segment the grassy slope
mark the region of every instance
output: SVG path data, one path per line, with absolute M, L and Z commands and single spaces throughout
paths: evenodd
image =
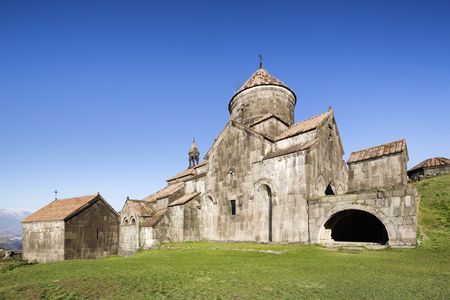
M 450 175 L 445 175 L 421 181 L 415 184 L 419 189 L 421 198 L 420 202 L 419 219 L 419 232 L 422 245 L 427 248 L 442 248 L 447 250 L 448 253 L 450 246 Z
M 420 226 L 424 242 L 416 249 L 350 252 L 346 251 L 331 251 L 311 246 L 281 245 L 194 243 L 171 244 L 169 248 L 139 253 L 130 258 L 114 257 L 97 260 L 84 260 L 27 266 L 0 272 L 0 298 L 167 298 L 358 298 L 450 298 L 450 227 L 449 222 L 450 206 L 450 175 L 422 181 L 417 184 L 421 193 Z M 270 250 L 284 252 L 280 254 L 260 252 L 256 250 Z

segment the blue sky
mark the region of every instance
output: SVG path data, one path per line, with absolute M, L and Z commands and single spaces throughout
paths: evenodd
M 236 90 L 257 68 L 259 52 L 263 55 L 266 69 L 297 93 L 296 121 L 327 111 L 330 104 L 334 109 L 347 157 L 353 151 L 402 138 L 407 139 L 411 167 L 422 160 L 434 156 L 450 156 L 450 17 L 449 1 L 246 1 L 199 2 L 195 1 L 166 2 L 137 1 L 0 1 L 0 6 L 0 208 L 24 208 L 34 211 L 52 200 L 54 188 L 58 189 L 60 198 L 99 192 L 119 211 L 126 197 L 141 198 L 163 187 L 166 179 L 187 167 L 187 152 L 193 137 L 197 139 L 202 155 L 206 152 L 229 118 L 227 105 Z

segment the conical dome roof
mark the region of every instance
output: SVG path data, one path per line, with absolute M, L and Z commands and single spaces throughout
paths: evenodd
M 283 87 L 291 91 L 295 98 L 296 98 L 296 96 L 288 86 L 273 76 L 266 70 L 264 68 L 260 67 L 237 91 L 230 101 L 229 104 L 229 110 L 232 102 L 236 96 L 245 90 L 258 86 L 264 86 L 271 85 Z
M 289 89 L 289 87 L 266 71 L 264 68 L 259 68 L 245 83 L 237 92 L 236 94 L 242 92 L 242 91 L 256 86 L 263 85 L 275 85 L 284 87 Z

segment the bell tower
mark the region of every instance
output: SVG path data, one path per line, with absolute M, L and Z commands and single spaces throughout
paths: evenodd
M 193 168 L 194 166 L 198 165 L 199 161 L 200 152 L 199 152 L 197 144 L 195 142 L 195 138 L 194 138 L 189 150 L 188 154 L 189 156 L 189 168 Z

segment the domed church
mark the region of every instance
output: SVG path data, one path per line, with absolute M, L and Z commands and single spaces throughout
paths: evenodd
M 200 152 L 194 141 L 188 152 L 189 168 L 168 179 L 166 187 L 143 199 L 127 199 L 121 212 L 119 243 L 120 252 L 126 254 L 141 249 L 151 248 L 161 242 L 196 241 L 200 240 L 219 241 L 239 241 L 269 243 L 318 243 L 328 245 L 339 245 L 345 243 L 359 243 L 397 247 L 416 245 L 417 211 L 417 191 L 408 185 L 407 176 L 408 151 L 405 140 L 400 140 L 351 153 L 347 163 L 343 159 L 344 151 L 334 113 L 331 107 L 321 114 L 294 124 L 294 112 L 297 101 L 296 93 L 261 66 L 232 97 L 227 106 L 231 117 L 201 161 Z

